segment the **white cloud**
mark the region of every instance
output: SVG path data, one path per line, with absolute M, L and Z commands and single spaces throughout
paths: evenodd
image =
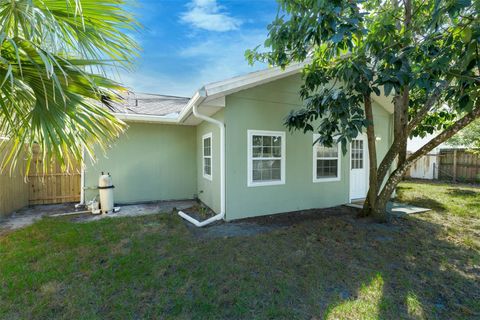
M 195 78 L 190 77 L 187 79 L 173 75 L 161 74 L 154 74 L 144 71 L 138 71 L 134 73 L 124 72 L 123 71 L 117 79 L 119 81 L 129 89 L 135 92 L 172 95 L 179 96 L 189 97 L 199 88 L 199 84 Z
M 253 67 L 248 64 L 244 56 L 245 49 L 253 48 L 262 43 L 266 36 L 266 30 L 250 30 L 246 31 L 237 31 L 233 37 L 229 34 L 213 34 L 197 41 L 192 41 L 178 51 L 174 60 L 170 62 L 176 64 L 180 71 L 176 73 L 163 73 L 162 63 L 168 63 L 168 59 L 161 60 L 162 64 L 144 67 L 132 73 L 121 72 L 119 80 L 128 87 L 135 91 L 140 92 L 166 94 L 184 96 L 190 96 L 203 85 L 235 76 L 265 68 L 265 65 L 257 63 Z
M 217 0 L 193 0 L 188 5 L 188 11 L 181 15 L 181 21 L 192 25 L 197 28 L 211 31 L 224 32 L 238 29 L 242 23 L 241 20 L 230 16 L 224 9 L 224 8 L 217 3 Z
M 246 49 L 251 49 L 262 43 L 265 39 L 267 33 L 263 30 L 250 30 L 246 32 L 236 32 L 233 39 L 230 35 L 212 36 L 192 44 L 188 47 L 183 48 L 179 53 L 180 57 L 199 62 L 199 67 L 196 73 L 196 78 L 200 85 L 222 80 L 235 76 L 254 71 L 266 67 L 258 63 L 253 66 L 248 65 L 244 55 Z

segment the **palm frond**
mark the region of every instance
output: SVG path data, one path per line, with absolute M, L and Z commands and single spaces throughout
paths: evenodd
M 129 3 L 122 0 L 18 0 L 0 2 L 0 135 L 8 137 L 8 149 L 0 163 L 0 170 L 15 166 L 18 160 L 24 160 L 21 156 L 26 151 L 27 168 L 29 168 L 34 145 L 40 145 L 45 165 L 56 159 L 66 168 L 82 157 L 82 147 L 92 156 L 95 144 L 104 149 L 124 130 L 125 124 L 114 117 L 102 103 L 106 96 L 113 101 L 118 100 L 118 92 L 125 90 L 123 86 L 105 76 L 105 68 L 128 68 L 139 51 L 136 41 L 128 34 L 140 28 L 133 16 L 124 9 Z M 4 139 L 0 143 L 0 150 L 6 148 L 7 144 Z

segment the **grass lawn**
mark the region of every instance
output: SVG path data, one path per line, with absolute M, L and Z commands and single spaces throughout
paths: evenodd
M 168 213 L 145 217 L 110 219 L 87 223 L 75 223 L 66 218 L 48 218 L 24 229 L 0 236 L 0 319 L 45 319 L 49 318 L 74 319 L 128 319 L 151 318 L 176 319 L 480 319 L 480 188 L 406 182 L 400 186 L 398 200 L 432 208 L 432 212 L 394 219 L 389 226 L 356 219 L 345 209 L 338 209 L 339 215 L 324 215 L 283 225 L 269 232 L 246 237 L 207 238 L 192 232 L 178 216 Z

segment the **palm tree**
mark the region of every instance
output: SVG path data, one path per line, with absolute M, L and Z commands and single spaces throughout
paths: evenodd
M 138 51 L 138 46 L 130 34 L 137 30 L 139 26 L 132 14 L 126 10 L 127 0 L 0 0 L 0 135 L 8 139 L 0 139 L 0 149 L 6 156 L 1 160 L 0 169 L 13 168 L 20 159 L 27 159 L 27 172 L 30 167 L 33 145 L 39 144 L 45 166 L 55 159 L 65 167 L 82 157 L 82 147 L 92 158 L 94 146 L 104 148 L 121 133 L 125 125 L 111 114 L 104 106 L 119 99 L 118 92 L 126 89 L 106 76 L 112 68 L 129 68 Z

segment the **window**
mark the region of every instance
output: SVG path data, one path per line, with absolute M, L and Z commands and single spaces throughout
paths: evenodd
M 340 181 L 340 144 L 333 145 L 332 147 L 328 147 L 324 146 L 317 142 L 319 135 L 314 133 L 313 139 L 314 143 L 313 150 L 313 182 Z
M 354 139 L 351 143 L 351 168 L 354 169 L 363 169 L 364 164 L 363 163 L 363 153 L 364 151 L 363 140 L 358 139 Z
M 248 186 L 255 186 L 276 185 L 285 183 L 285 132 L 261 131 L 248 130 Z
M 202 139 L 203 143 L 202 142 L 203 158 L 203 177 L 209 180 L 212 180 L 212 133 L 208 133 L 208 134 L 203 135 Z

